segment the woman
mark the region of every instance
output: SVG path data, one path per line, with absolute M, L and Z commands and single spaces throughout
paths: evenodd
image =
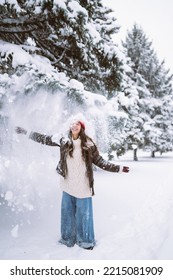
M 84 122 L 77 120 L 72 123 L 70 127 L 68 138 L 61 137 L 59 144 L 54 141 L 52 136 L 44 135 L 36 132 L 32 132 L 29 134 L 29 138 L 37 142 L 47 145 L 60 147 L 60 160 L 56 169 L 59 174 L 62 175 L 61 186 L 63 192 L 61 208 L 61 238 L 59 242 L 69 247 L 73 247 L 76 244 L 83 248 L 92 250 L 95 246 L 95 242 L 93 221 L 92 198 L 94 194 L 94 181 L 92 163 L 105 170 L 113 172 L 129 172 L 129 167 L 123 166 L 122 168 L 119 166 L 104 160 L 100 155 L 96 146 L 92 139 L 86 135 Z M 26 130 L 18 126 L 15 131 L 20 134 L 27 134 Z

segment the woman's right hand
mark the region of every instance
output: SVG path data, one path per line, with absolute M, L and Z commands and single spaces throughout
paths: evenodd
M 16 133 L 21 134 L 25 134 L 26 135 L 27 134 L 27 130 L 23 129 L 25 128 L 20 127 L 16 127 L 15 129 Z

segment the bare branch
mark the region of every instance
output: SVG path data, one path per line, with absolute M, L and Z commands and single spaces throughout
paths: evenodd
M 17 28 L 12 27 L 8 28 L 0 27 L 0 33 L 29 33 L 37 29 L 35 28 L 37 27 L 30 27 L 26 29 L 24 29 L 20 27 L 15 27 Z

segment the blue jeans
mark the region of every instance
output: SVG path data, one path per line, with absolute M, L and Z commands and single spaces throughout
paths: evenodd
M 72 196 L 65 192 L 63 192 L 61 208 L 61 238 L 59 242 L 66 245 L 66 246 L 71 247 L 75 245 L 76 244 L 83 248 L 94 247 L 95 243 L 94 233 L 93 220 L 92 199 L 91 197 L 87 198 L 77 198 Z

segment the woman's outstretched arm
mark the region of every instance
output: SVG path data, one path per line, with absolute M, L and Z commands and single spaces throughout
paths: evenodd
M 47 145 L 52 146 L 60 146 L 59 144 L 53 141 L 52 140 L 52 136 L 50 136 L 36 132 L 33 132 L 31 131 L 28 136 L 30 137 L 28 138 L 36 142 Z M 15 131 L 17 132 L 15 133 L 27 135 L 27 130 L 21 127 L 16 127 Z

